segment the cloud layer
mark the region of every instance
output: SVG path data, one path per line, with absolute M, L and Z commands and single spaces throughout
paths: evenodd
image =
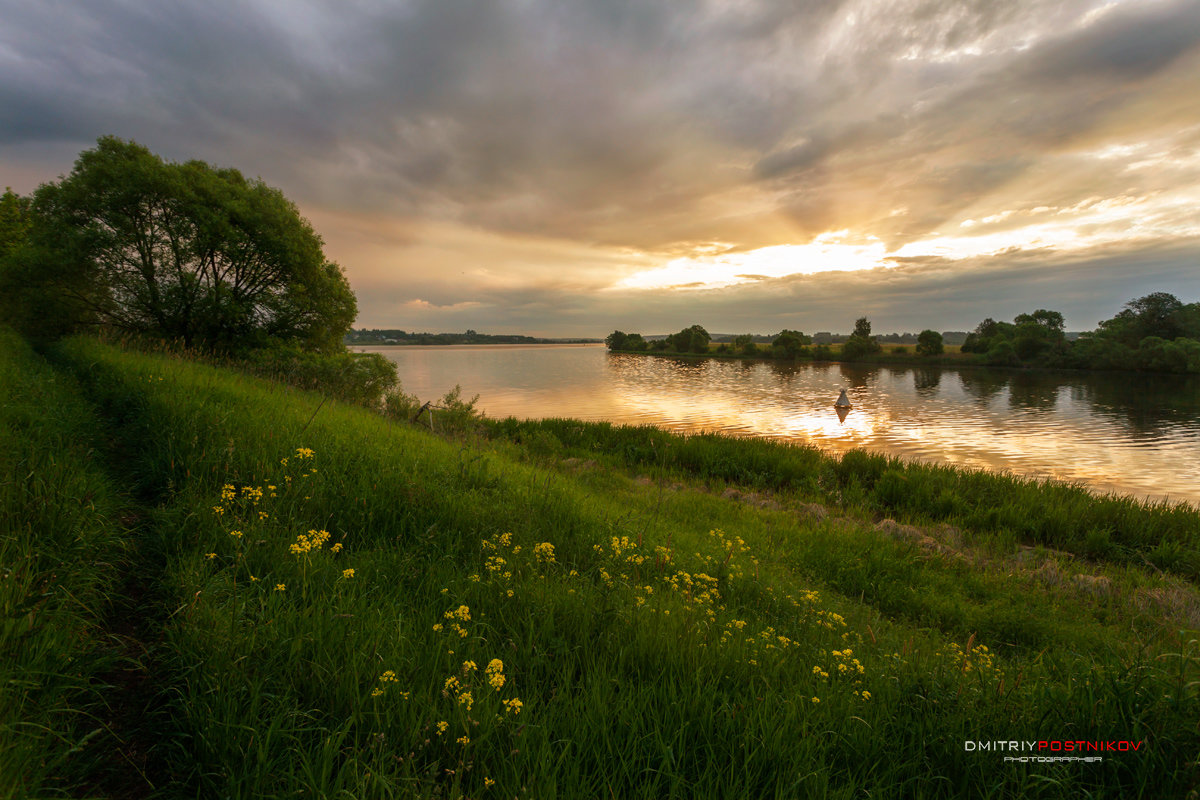
M 167 157 L 232 165 L 282 188 L 313 220 L 360 295 L 360 326 L 604 335 L 615 326 L 655 332 L 698 321 L 712 329 L 846 329 L 862 312 L 875 314 L 877 329 L 960 328 L 1042 306 L 1060 307 L 1073 327 L 1090 327 L 1136 294 L 1162 289 L 1196 300 L 1200 225 L 1200 6 L 1190 0 L 842 0 L 699 0 L 669 4 L 622 0 L 456 0 L 325 2 L 28 3 L 0 1 L 0 155 L 5 181 L 23 192 L 70 169 L 74 156 L 104 133 L 136 139 Z M 817 274 L 817 255 L 833 238 L 847 247 L 847 266 L 875 269 Z

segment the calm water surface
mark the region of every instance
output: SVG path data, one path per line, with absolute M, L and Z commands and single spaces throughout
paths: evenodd
M 467 397 L 479 394 L 478 407 L 491 417 L 568 417 L 632 424 L 651 424 L 677 431 L 716 431 L 737 435 L 779 438 L 810 444 L 835 453 L 859 447 L 912 459 L 1082 482 L 1095 490 L 1200 504 L 1200 380 L 1172 376 L 901 367 L 838 364 L 787 366 L 756 362 L 678 359 L 608 354 L 602 345 L 363 347 L 360 351 L 380 353 L 397 362 L 404 390 L 424 400 L 438 398 L 458 383 Z M 832 408 L 840 388 L 846 388 L 854 407 L 842 422 Z

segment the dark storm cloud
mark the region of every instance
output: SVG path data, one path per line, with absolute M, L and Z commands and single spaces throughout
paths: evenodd
M 247 162 L 308 194 L 371 206 L 389 201 L 407 212 L 457 216 L 484 225 L 616 239 L 624 223 L 611 217 L 613 206 L 636 215 L 683 207 L 752 177 L 751 166 L 766 179 L 825 168 L 846 152 L 865 148 L 881 159 L 911 154 L 915 139 L 934 141 L 971 134 L 1007 107 L 1007 125 L 1018 139 L 1039 134 L 1021 127 L 1053 110 L 1026 95 L 1072 79 L 1134 81 L 1167 66 L 1194 45 L 1199 14 L 1194 3 L 1163 3 L 1110 13 L 1091 27 L 1043 40 L 1029 52 L 991 60 L 1002 79 L 896 61 L 978 43 L 1082 4 L 1001 3 L 909 0 L 861 17 L 854 29 L 837 28 L 854 4 L 820 2 L 759 3 L 525 2 L 426 1 L 400 4 L 91 3 L 83 6 L 7 2 L 1 143 L 56 136 L 86 144 L 102 132 L 140 138 L 171 154 Z M 899 87 L 894 108 L 862 118 L 850 103 Z M 1056 103 L 1051 124 L 1089 117 Z M 943 83 L 961 91 L 937 92 Z
M 894 249 L 972 217 L 1022 221 L 1034 207 L 1064 208 L 1125 195 L 1159 196 L 1194 168 L 1200 6 L 1192 0 L 1104 3 L 1094 0 L 704 0 L 659 4 L 636 0 L 464 0 L 133 3 L 101 0 L 85 3 L 0 1 L 0 162 L 20 181 L 37 172 L 45 181 L 71 168 L 59 154 L 84 149 L 105 133 L 135 139 L 171 159 L 201 158 L 260 176 L 338 227 L 324 230 L 351 275 L 374 281 L 390 271 L 403 277 L 359 301 L 365 311 L 423 298 L 420 314 L 495 314 L 495 321 L 625 313 L 608 295 L 578 300 L 579 285 L 594 288 L 611 254 L 625 249 L 666 261 L 709 242 L 742 252 L 842 229 L 878 236 Z M 416 249 L 423 221 L 509 236 L 498 270 L 526 276 L 519 287 L 474 278 L 470 266 L 488 265 L 487 242 L 456 252 L 451 234 Z M 968 265 L 923 261 L 849 280 L 871 297 L 952 278 L 978 289 Z M 522 272 L 523 249 L 537 238 L 566 244 L 558 273 L 588 277 L 558 282 L 545 254 L 529 256 L 538 266 Z M 390 250 L 351 219 L 389 217 L 405 220 L 405 233 Z M 1075 153 L 1088 147 L 1153 140 L 1163 144 L 1101 164 Z M 710 301 L 737 305 L 789 284 L 764 278 Z M 1196 230 L 1184 203 L 1162 229 Z M 585 266 L 565 255 L 590 246 L 605 254 Z M 701 294 L 686 292 L 657 300 L 682 308 Z M 808 288 L 838 285 L 815 276 L 796 284 Z M 355 264 L 370 249 L 370 271 Z M 631 273 L 614 267 L 610 284 Z

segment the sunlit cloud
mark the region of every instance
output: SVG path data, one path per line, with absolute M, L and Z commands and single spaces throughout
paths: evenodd
M 450 311 L 467 309 L 479 307 L 482 303 L 474 301 L 466 301 L 455 303 L 439 305 L 425 300 L 417 298 L 401 304 L 403 308 L 420 311 Z
M 105 133 L 134 139 L 173 161 L 195 158 L 238 169 L 281 189 L 311 221 L 358 296 L 358 326 L 602 336 L 615 327 L 659 333 L 697 322 L 713 330 L 847 330 L 857 316 L 870 314 L 878 329 L 961 328 L 1055 303 L 1079 329 L 1110 316 L 1132 297 L 1160 290 L 1196 300 L 1200 286 L 1200 5 L 1193 0 L 841 0 L 711 0 L 695 3 L 414 0 L 402 4 L 321 0 L 249 4 L 226 0 L 138 5 L 113 2 L 62 4 L 0 0 L 0 182 L 24 194 L 70 170 L 74 157 Z
M 638 272 L 623 278 L 614 285 L 614 289 L 722 288 L 764 279 L 838 271 L 853 271 L 879 267 L 886 252 L 884 244 L 873 237 L 862 243 L 847 243 L 848 230 L 821 234 L 806 245 L 776 245 L 743 252 L 714 254 L 701 252 L 691 256 L 673 259 L 663 266 Z

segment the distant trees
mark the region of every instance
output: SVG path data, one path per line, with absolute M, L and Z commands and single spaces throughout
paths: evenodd
M 691 353 L 700 354 L 708 352 L 708 346 L 711 338 L 708 332 L 700 325 L 692 325 L 668 337 L 669 349 L 682 353 Z
M 991 318 L 986 319 L 972 332 L 968 334 L 961 348 L 961 352 L 982 354 L 986 363 L 999 366 L 1012 366 L 1024 363 L 1041 363 L 1047 365 L 1061 365 L 1067 350 L 1063 315 L 1056 311 L 1039 309 L 1031 313 L 1017 315 L 1012 323 L 998 322 Z
M 757 354 L 758 348 L 754 340 L 754 336 L 750 334 L 743 334 L 734 337 L 732 344 L 733 350 L 738 353 L 745 356 L 753 356 Z
M 775 356 L 779 358 L 793 360 L 806 353 L 806 346 L 811 344 L 811 338 L 799 331 L 784 329 L 773 339 L 772 346 Z
M 1145 338 L 1154 337 L 1168 341 L 1172 341 L 1178 338 L 1200 339 L 1200 303 L 1185 304 L 1173 295 L 1163 292 L 1158 292 L 1130 301 L 1114 318 L 1100 322 L 1099 334 L 1134 348 Z
M 648 344 L 641 334 L 635 333 L 629 334 L 616 330 L 605 339 L 605 344 L 609 350 L 618 351 L 643 351 L 648 349 Z
M 942 334 L 927 328 L 919 333 L 916 349 L 917 354 L 924 357 L 930 357 L 943 354 L 944 350 L 943 338 Z
M 986 317 L 971 333 L 950 333 L 962 338 L 961 352 L 976 357 L 966 362 L 1009 367 L 1034 366 L 1200 373 L 1200 303 L 1184 303 L 1169 293 L 1157 292 L 1131 301 L 1112 319 L 1103 321 L 1095 332 L 1085 333 L 1072 342 L 1067 337 L 1063 313 L 1045 309 L 1019 314 L 1009 323 Z M 760 344 L 766 338 L 742 333 L 718 348 L 718 353 L 793 361 L 799 358 L 851 361 L 876 357 L 884 351 L 879 338 L 901 339 L 873 335 L 870 319 L 859 317 L 839 353 L 823 342 L 810 349 L 814 337 L 786 328 L 772 338 L 770 349 Z M 644 349 L 659 352 L 708 353 L 709 335 L 697 324 L 666 338 L 647 343 L 639 336 L 615 331 L 607 341 L 625 341 L 624 349 Z M 916 342 L 916 354 L 924 359 L 945 354 L 945 334 L 927 328 L 918 335 L 903 334 Z M 904 348 L 894 348 L 895 360 L 906 360 Z M 823 340 L 836 338 L 832 333 L 817 334 Z
M 1069 359 L 1071 366 L 1098 369 L 1131 369 L 1183 373 L 1200 373 L 1200 303 L 1185 304 L 1173 295 L 1163 292 L 1156 292 L 1131 301 L 1113 318 L 1101 322 L 1095 332 L 1082 335 L 1073 345 Z
M 174 340 L 203 349 L 229 351 L 275 342 L 289 343 L 313 350 L 336 350 L 356 315 L 356 301 L 340 268 L 325 258 L 320 237 L 280 191 L 231 169 L 216 168 L 202 162 L 168 163 L 139 144 L 103 136 L 94 149 L 82 152 L 69 176 L 40 187 L 33 196 L 22 244 L 5 258 L 0 289 L 10 307 L 36 309 L 36 317 L 23 320 L 38 333 L 62 333 L 83 327 L 99 327 Z M 0 229 L 10 230 L 13 201 L 6 195 L 0 203 Z
M 625 345 L 628 339 L 628 334 L 619 330 L 615 330 L 605 338 L 605 342 L 607 349 L 617 351 L 626 349 Z
M 871 335 L 871 322 L 865 317 L 861 317 L 856 320 L 854 330 L 848 340 L 843 344 L 842 355 L 845 360 L 858 360 L 865 357 L 882 353 L 882 347 Z

